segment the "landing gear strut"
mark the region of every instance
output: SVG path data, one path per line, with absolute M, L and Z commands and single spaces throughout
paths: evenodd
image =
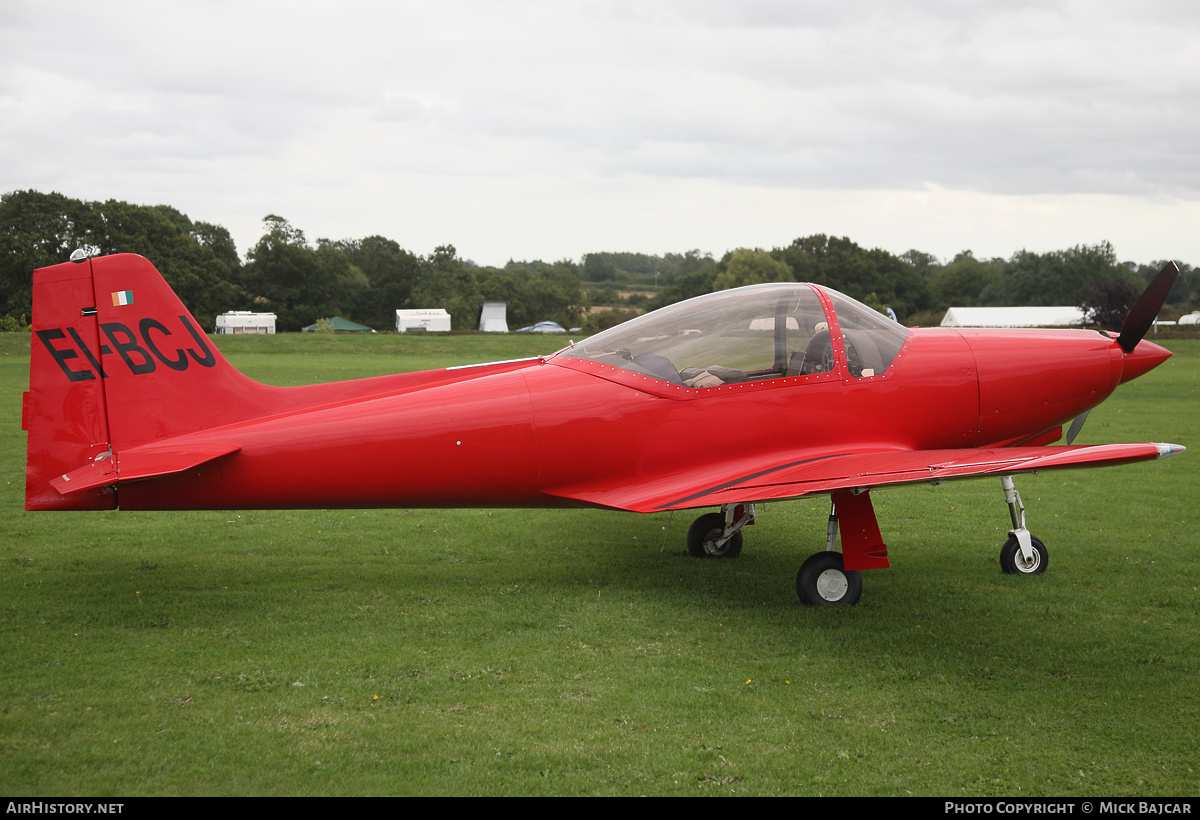
M 1002 571 L 1007 574 L 1031 575 L 1045 573 L 1048 563 L 1048 552 L 1043 542 L 1030 534 L 1025 525 L 1025 508 L 1010 476 L 1002 476 L 1001 480 L 1013 527 L 1009 532 L 1009 538 L 1000 550 L 1000 563 Z
M 825 550 L 812 555 L 803 563 L 796 577 L 796 593 L 803 604 L 813 606 L 853 606 L 859 601 L 862 591 L 861 569 L 888 568 L 887 548 L 882 540 L 869 494 L 869 488 L 850 488 L 832 492 Z M 754 523 L 754 504 L 723 504 L 721 512 L 702 515 L 690 527 L 687 538 L 687 550 L 692 556 L 730 558 L 740 554 L 743 543 L 742 527 Z M 1048 552 L 1044 543 L 1028 531 L 1025 520 L 1025 508 L 1011 476 L 1000 476 L 1012 523 L 1008 538 L 1000 553 L 1001 568 L 1006 574 L 1033 575 L 1044 573 L 1048 564 Z M 843 551 L 838 552 L 839 534 Z
M 813 606 L 850 606 L 857 603 L 862 593 L 861 569 L 888 568 L 887 549 L 881 538 L 868 490 L 864 488 L 837 491 L 831 494 L 831 508 L 827 529 L 826 549 L 813 555 L 802 565 L 796 580 L 797 595 L 802 603 Z M 839 533 L 842 541 L 842 553 L 837 552 Z

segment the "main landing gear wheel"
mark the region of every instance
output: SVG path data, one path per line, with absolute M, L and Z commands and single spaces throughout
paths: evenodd
M 1032 575 L 1045 573 L 1048 563 L 1048 552 L 1043 542 L 1036 537 L 1030 537 L 1033 554 L 1031 560 L 1026 560 L 1022 554 L 1017 537 L 1011 535 L 1000 550 L 1000 566 L 1005 574 Z
M 860 571 L 848 571 L 844 569 L 842 553 L 823 551 L 815 554 L 805 561 L 797 575 L 796 590 L 802 604 L 813 606 L 851 606 L 857 603 L 862 593 L 862 583 Z
M 743 534 L 739 529 L 722 545 L 718 546 L 717 542 L 723 534 L 725 525 L 725 516 L 719 513 L 710 513 L 698 517 L 689 529 L 687 537 L 687 550 L 692 557 L 711 557 L 732 558 L 740 554 L 743 544 Z

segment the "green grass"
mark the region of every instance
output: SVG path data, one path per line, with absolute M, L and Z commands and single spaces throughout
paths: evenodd
M 641 516 L 597 511 L 439 510 L 169 513 L 24 513 L 20 392 L 27 387 L 28 336 L 0 333 L 0 492 L 0 793 L 12 795 L 268 794 L 555 794 L 1194 795 L 1199 791 L 1200 561 L 1197 557 L 1200 341 L 1170 342 L 1176 356 L 1093 411 L 1080 442 L 1163 440 L 1194 446 L 1186 455 L 1150 464 L 1018 478 L 1032 528 L 1050 547 L 1050 572 L 1034 579 L 1003 576 L 996 557 L 1009 522 L 997 480 L 882 490 L 873 495 L 894 569 L 865 573 L 863 601 L 851 610 L 801 608 L 791 585 L 801 561 L 822 545 L 827 507 L 820 501 L 766 504 L 737 561 L 692 561 L 682 545 L 690 514 Z M 534 337 L 282 337 L 219 340 L 229 359 L 256 379 L 289 384 L 531 355 L 561 343 Z
M 443 367 L 528 357 L 552 353 L 568 344 L 571 338 L 562 335 L 528 334 L 389 334 L 360 335 L 308 334 L 281 334 L 270 336 L 236 336 L 212 337 L 226 357 L 247 376 L 275 385 L 294 385 L 353 379 Z

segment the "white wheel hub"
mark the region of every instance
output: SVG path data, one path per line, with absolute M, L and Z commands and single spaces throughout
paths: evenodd
M 1036 572 L 1041 562 L 1041 556 L 1037 549 L 1032 549 L 1030 558 L 1026 559 L 1019 548 L 1013 555 L 1013 562 L 1017 570 L 1022 573 L 1029 574 Z
M 819 595 L 825 600 L 833 602 L 841 599 L 847 593 L 848 587 L 847 579 L 843 572 L 835 569 L 829 569 L 822 572 L 816 580 L 816 588 Z

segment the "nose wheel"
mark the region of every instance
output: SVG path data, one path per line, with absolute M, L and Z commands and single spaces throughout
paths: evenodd
M 1048 564 L 1048 553 L 1045 546 L 1041 540 L 1033 536 L 1029 536 L 1030 548 L 1027 553 L 1022 550 L 1019 538 L 1015 534 L 1010 536 L 1001 549 L 1000 554 L 1000 565 L 1004 573 L 1018 575 L 1030 575 L 1041 574 L 1045 572 Z
M 1019 494 L 1016 490 L 1011 476 L 1002 476 L 1001 480 L 1013 527 L 1009 532 L 1009 537 L 1000 550 L 1000 565 L 1003 573 L 1018 575 L 1033 575 L 1045 573 L 1048 563 L 1048 552 L 1043 542 L 1030 534 L 1025 524 L 1025 509 Z

